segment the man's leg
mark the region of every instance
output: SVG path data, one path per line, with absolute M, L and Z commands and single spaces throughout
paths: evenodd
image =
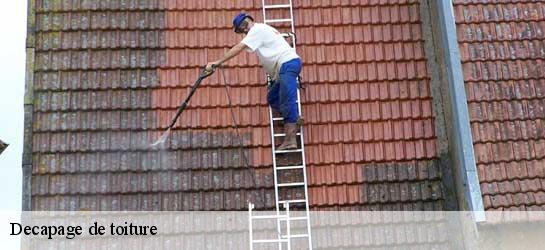
M 296 123 L 299 117 L 297 101 L 297 89 L 298 87 L 297 78 L 301 70 L 301 63 L 299 59 L 287 62 L 283 64 L 279 73 L 279 77 L 280 87 L 279 94 L 280 110 L 284 119 L 284 123 Z
M 279 112 L 280 112 L 280 100 L 279 95 L 280 85 L 278 80 L 273 84 L 271 85 L 269 91 L 268 89 L 267 98 L 268 103 L 273 109 Z
M 301 70 L 301 65 L 300 58 L 296 60 L 292 60 L 283 64 L 279 73 L 280 88 L 279 92 L 280 108 L 284 121 L 284 129 L 286 136 L 283 143 L 278 149 L 283 150 L 297 148 L 296 134 L 298 129 L 297 122 L 299 118 L 297 99 L 297 78 Z

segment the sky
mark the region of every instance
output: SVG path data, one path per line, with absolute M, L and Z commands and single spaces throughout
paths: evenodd
M 23 104 L 25 81 L 25 69 L 26 55 L 25 51 L 26 27 L 26 17 L 27 1 L 2 1 L 0 4 L 0 28 L 3 37 L 0 41 L 0 140 L 10 144 L 6 150 L 0 156 L 0 211 L 16 211 L 21 210 L 22 172 L 22 158 L 24 119 L 24 113 Z
M 25 81 L 25 68 L 26 56 L 25 49 L 27 0 L 18 1 L 0 1 L 0 29 L 2 33 L 2 39 L 0 39 L 0 139 L 10 145 L 0 156 L 0 220 L 3 229 L 8 221 L 19 218 L 17 211 L 21 211 L 22 171 L 22 151 L 23 145 L 24 113 L 23 104 Z M 4 230 L 0 228 L 0 239 L 4 249 L 18 249 L 19 241 L 18 237 L 7 237 Z

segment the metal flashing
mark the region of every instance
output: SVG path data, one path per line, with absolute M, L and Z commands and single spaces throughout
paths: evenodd
M 465 208 L 474 212 L 475 221 L 479 222 L 486 220 L 484 212 L 484 207 L 480 188 L 473 147 L 473 142 L 469 118 L 467 100 L 465 91 L 463 74 L 457 37 L 453 6 L 451 0 L 441 0 L 437 2 L 438 12 L 438 22 L 441 33 L 441 45 L 445 53 L 443 58 L 446 68 L 446 75 L 448 83 L 448 89 L 450 100 L 448 104 L 451 111 L 452 133 L 451 140 L 454 146 L 451 150 L 453 150 L 454 160 L 459 166 L 458 170 L 462 183 L 466 206 Z

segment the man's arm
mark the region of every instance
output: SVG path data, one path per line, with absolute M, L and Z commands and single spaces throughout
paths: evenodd
M 212 65 L 218 66 L 229 60 L 237 55 L 244 50 L 248 48 L 248 46 L 247 45 L 243 43 L 239 43 L 233 47 L 219 60 L 213 62 L 209 62 L 206 66 L 206 70 L 208 71 L 212 71 L 213 69 Z

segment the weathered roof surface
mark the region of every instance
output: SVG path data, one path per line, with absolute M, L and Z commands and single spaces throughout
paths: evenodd
M 427 200 L 431 206 L 442 198 L 437 166 L 431 163 L 436 155 L 431 97 L 421 34 L 418 3 L 414 1 L 373 6 L 368 3 L 323 3 L 310 1 L 296 3 L 298 50 L 304 61 L 303 78 L 309 87 L 303 93 L 303 111 L 306 123 L 306 156 L 310 183 L 309 194 L 312 207 L 359 206 L 378 209 L 385 208 L 403 209 L 403 204 L 413 205 Z M 167 12 L 167 47 L 172 48 L 167 55 L 177 67 L 161 73 L 166 80 L 160 82 L 170 87 L 178 82 L 191 82 L 192 76 L 183 68 L 199 66 L 205 59 L 204 49 L 210 58 L 215 59 L 240 38 L 231 33 L 230 18 L 240 10 L 228 11 L 211 8 L 204 11 L 198 6 L 174 6 L 175 11 Z M 248 126 L 252 139 L 254 165 L 271 166 L 269 129 L 262 72 L 254 55 L 245 54 L 228 63 L 226 73 L 233 88 L 234 105 L 241 107 L 238 119 L 243 126 Z M 187 126 L 197 128 L 230 125 L 224 91 L 221 87 L 205 89 L 195 96 L 193 104 L 202 107 L 198 111 L 199 125 L 186 120 Z M 240 6 L 259 18 L 259 0 L 252 4 Z M 160 101 L 172 96 L 170 90 L 157 91 Z M 221 86 L 220 77 L 210 79 L 210 85 Z M 170 106 L 177 105 L 178 97 Z M 210 102 L 210 96 L 219 102 Z M 195 20 L 187 23 L 180 20 Z M 213 117 L 223 117 L 220 121 Z
M 227 99 L 218 73 L 204 81 L 179 121 L 164 150 L 149 150 L 148 145 L 160 135 L 206 61 L 215 59 L 240 39 L 231 29 L 231 17 L 244 9 L 261 21 L 261 1 L 216 1 L 212 4 L 194 1 L 57 1 L 37 0 L 35 91 L 33 142 L 32 208 L 36 210 L 231 210 L 244 209 L 251 193 L 259 208 L 272 208 L 274 204 L 270 131 L 263 73 L 254 54 L 244 54 L 227 63 L 225 74 L 230 87 L 235 116 L 241 128 L 244 150 L 240 148 L 239 138 L 233 129 Z M 430 210 L 444 207 L 428 69 L 424 50 L 419 3 L 415 0 L 401 0 L 388 2 L 296 1 L 295 9 L 298 50 L 304 61 L 303 78 L 309 87 L 302 92 L 303 110 L 306 121 L 306 157 L 308 165 L 310 206 L 316 209 L 348 208 L 387 210 Z M 248 155 L 253 171 L 245 167 L 242 153 Z M 284 195 L 301 195 L 296 191 Z M 283 178 L 292 178 L 288 172 Z
M 545 65 L 543 59 L 545 55 L 545 9 L 540 1 L 505 1 L 501 2 L 471 1 L 454 0 L 459 43 L 463 64 L 475 152 L 485 207 L 489 210 L 545 210 Z
M 0 140 L 0 154 L 7 148 L 8 144 L 7 144 Z

